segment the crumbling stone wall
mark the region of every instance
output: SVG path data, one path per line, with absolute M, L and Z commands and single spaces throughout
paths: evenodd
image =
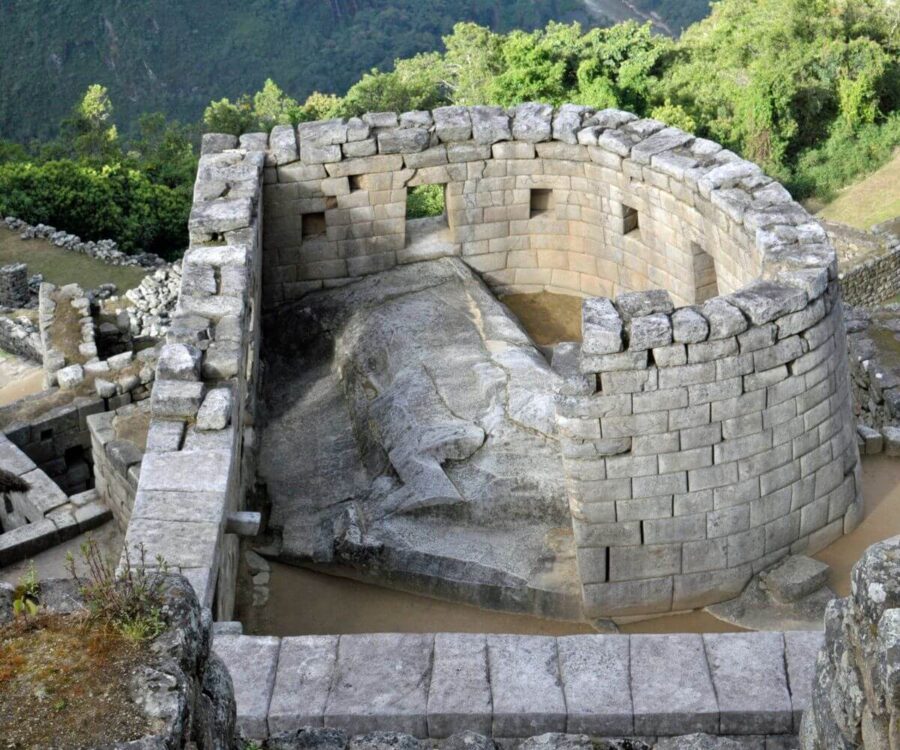
M 553 365 L 569 379 L 557 410 L 586 613 L 591 616 L 622 616 L 696 607 L 736 595 L 753 574 L 790 552 L 819 549 L 854 526 L 860 515 L 860 491 L 835 253 L 823 228 L 760 168 L 705 139 L 620 111 L 524 104 L 508 111 L 495 107 L 448 107 L 429 112 L 367 114 L 360 118 L 278 127 L 271 132 L 265 177 L 264 300 L 271 306 L 399 264 L 444 255 L 459 255 L 498 292 L 554 291 L 593 297 L 584 304 L 584 346 L 560 347 Z M 433 242 L 411 241 L 405 216 L 408 189 L 423 184 L 445 185 L 447 229 Z
M 189 228 L 191 244 L 183 259 L 179 300 L 159 358 L 151 399 L 151 422 L 125 542 L 134 555 L 142 543 L 149 560 L 159 555 L 191 581 L 202 606 L 212 608 L 216 619 L 229 619 L 233 606 L 239 540 L 228 525 L 232 514 L 243 509 L 246 485 L 254 480 L 254 417 L 258 366 L 262 206 L 260 202 L 265 139 L 237 138 L 213 134 L 204 137 Z
M 840 277 L 842 296 L 846 303 L 853 305 L 870 306 L 885 302 L 900 292 L 900 237 L 887 227 L 877 227 L 870 233 L 844 225 L 830 222 L 822 222 L 841 259 Z
M 894 537 L 871 546 L 853 569 L 850 597 L 830 601 L 825 618 L 825 645 L 818 657 L 810 707 L 804 714 L 800 734 L 802 750 L 848 750 L 852 748 L 894 748 L 900 745 L 900 537 Z

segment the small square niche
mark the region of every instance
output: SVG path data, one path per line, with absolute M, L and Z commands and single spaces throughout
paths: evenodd
M 532 218 L 549 214 L 554 209 L 554 198 L 552 189 L 530 189 L 530 215 Z
M 639 230 L 640 226 L 639 221 L 639 214 L 637 210 L 623 203 L 622 208 L 623 234 L 628 235 Z
M 359 175 L 353 175 L 349 177 L 349 188 L 352 193 L 364 189 L 362 182 L 362 177 Z
M 302 215 L 302 237 L 307 238 L 321 236 L 326 234 L 326 221 L 324 212 L 317 212 Z

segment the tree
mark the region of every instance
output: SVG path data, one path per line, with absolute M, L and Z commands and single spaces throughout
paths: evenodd
M 233 103 L 227 98 L 211 102 L 204 111 L 203 122 L 206 132 L 227 133 L 237 135 L 255 130 L 259 124 L 253 108 L 252 99 L 245 94 Z
M 116 126 L 112 121 L 113 109 L 106 87 L 98 84 L 89 86 L 82 98 L 74 107 L 69 117 L 64 120 L 61 125 L 62 134 L 70 153 L 77 158 L 85 159 L 97 163 L 102 163 L 118 156 L 120 151 Z
M 301 107 L 295 99 L 287 96 L 281 88 L 270 79 L 266 79 L 263 89 L 255 94 L 253 98 L 253 110 L 260 128 L 269 132 L 275 125 L 284 124 L 296 125 L 301 119 Z
M 490 103 L 492 80 L 502 71 L 502 37 L 475 23 L 457 23 L 453 28 L 453 33 L 443 38 L 446 51 L 444 58 L 444 68 L 446 72 L 445 84 L 450 92 L 450 97 L 455 104 L 470 105 Z

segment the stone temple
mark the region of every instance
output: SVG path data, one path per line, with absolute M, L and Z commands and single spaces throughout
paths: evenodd
M 625 617 L 694 608 L 738 595 L 752 575 L 790 552 L 817 551 L 853 526 L 860 513 L 858 458 L 846 363 L 835 256 L 823 229 L 759 168 L 708 141 L 623 112 L 528 104 L 508 112 L 484 106 L 306 124 L 274 130 L 270 139 L 261 196 L 264 395 L 260 473 L 267 486 L 284 559 L 340 565 L 385 584 L 496 608 L 567 618 Z M 582 340 L 539 351 L 494 294 L 546 291 L 583 296 Z M 407 193 L 420 185 L 441 185 L 447 205 L 443 218 L 406 221 Z M 248 157 L 227 151 L 205 155 L 202 168 L 217 191 Z M 211 240 L 228 219 L 217 203 L 199 204 L 192 219 L 196 239 Z
M 161 557 L 186 578 L 215 622 L 213 649 L 232 674 L 240 732 L 257 740 L 309 726 L 355 734 L 385 729 L 435 741 L 468 729 L 503 740 L 559 733 L 658 740 L 697 732 L 751 738 L 743 745 L 659 744 L 652 747 L 793 747 L 800 732 L 805 750 L 859 746 L 859 736 L 886 737 L 896 724 L 896 661 L 900 600 L 894 572 L 898 538 L 882 543 L 856 570 L 852 599 L 828 604 L 825 656 L 821 631 L 545 636 L 441 633 L 244 635 L 234 616 L 242 536 L 273 560 L 484 608 L 591 624 L 603 633 L 642 618 L 688 611 L 736 598 L 760 572 L 783 593 L 825 578 L 814 562 L 810 579 L 780 581 L 770 569 L 785 557 L 822 550 L 862 520 L 861 468 L 836 255 L 824 228 L 758 167 L 712 142 L 622 111 L 526 104 L 514 108 L 458 107 L 275 127 L 270 134 L 204 135 L 178 300 L 154 370 L 131 351 L 110 358 L 150 402 L 145 447 L 123 446 L 113 395 L 92 406 L 88 420 L 98 493 L 114 514 L 132 556 Z M 581 338 L 538 346 L 502 298 L 541 291 L 581 298 Z M 86 510 L 60 492 L 40 521 L 18 531 L 25 552 L 39 522 L 60 533 L 52 514 L 62 507 L 83 531 Z M 444 215 L 408 220 L 408 202 L 422 185 L 444 193 Z M 7 451 L 58 440 L 46 419 L 8 432 Z M 66 419 L 74 433 L 83 419 L 77 403 Z

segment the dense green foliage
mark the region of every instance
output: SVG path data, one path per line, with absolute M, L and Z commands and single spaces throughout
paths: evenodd
M 54 135 L 57 122 L 66 115 L 82 91 L 95 82 L 106 86 L 117 107 L 119 130 L 128 133 L 142 112 L 159 111 L 182 121 L 197 121 L 208 101 L 256 89 L 270 77 L 302 101 L 315 90 L 343 94 L 367 69 L 388 69 L 396 59 L 439 48 L 441 38 L 457 21 L 472 21 L 502 32 L 515 28 L 536 29 L 553 20 L 605 23 L 604 19 L 587 13 L 581 0 L 276 0 L 144 0 L 137 2 L 101 0 L 43 3 L 0 0 L 0 137 L 23 140 Z M 707 0 L 687 0 L 702 8 Z
M 412 219 L 441 216 L 445 211 L 445 200 L 444 189 L 442 185 L 434 184 L 432 185 L 423 185 L 409 189 L 407 201 L 407 218 Z
M 278 70 L 256 94 L 217 99 L 206 107 L 202 126 L 211 131 L 238 133 L 270 128 L 276 124 L 350 116 L 373 110 L 418 110 L 449 103 L 514 105 L 520 101 L 575 102 L 598 108 L 621 107 L 717 140 L 753 160 L 791 187 L 797 197 L 826 197 L 861 174 L 880 166 L 900 142 L 900 8 L 892 0 L 718 0 L 708 18 L 689 27 L 678 41 L 632 21 L 598 29 L 546 20 L 574 12 L 581 3 L 471 0 L 464 13 L 448 0 L 425 5 L 399 0 L 261 1 L 242 4 L 241 23 L 224 36 L 223 19 L 235 19 L 238 10 L 224 2 L 220 13 L 204 18 L 225 39 L 241 33 L 242 43 L 228 48 L 232 64 L 210 70 L 218 85 L 216 96 L 244 89 L 247 68 L 269 71 L 266 54 L 258 66 L 239 65 L 254 50 L 251 42 L 267 25 L 303 15 L 309 29 L 328 28 L 316 50 L 340 38 L 340 47 L 309 58 L 309 49 L 300 54 L 297 40 L 309 40 L 306 33 L 291 37 L 287 32 L 266 48 L 279 58 L 296 53 L 297 66 Z M 22 145 L 0 139 L 0 212 L 54 224 L 88 238 L 112 236 L 126 249 L 152 250 L 170 256 L 183 247 L 195 165 L 196 130 L 169 121 L 159 113 L 134 117 L 140 102 L 162 102 L 179 89 L 165 87 L 163 99 L 154 99 L 158 73 L 138 88 L 141 96 L 117 98 L 102 85 L 92 85 L 62 121 L 55 140 Z M 354 59 L 380 61 L 380 67 L 368 69 L 342 96 L 314 91 L 310 82 L 331 80 L 330 90 L 343 90 L 341 55 L 354 53 Z M 412 199 L 420 216 L 440 213 L 439 196 L 426 191 Z M 0 86 L 20 79 L 5 73 L 15 64 L 20 46 L 0 55 Z M 112 31 L 138 4 L 117 5 L 106 33 L 127 44 Z M 386 44 L 387 36 L 410 41 L 408 57 L 382 60 L 398 46 Z M 443 39 L 443 48 L 437 52 L 439 29 L 449 28 L 453 17 L 470 16 L 483 24 L 462 21 Z M 69 18 L 66 6 L 48 8 L 48 28 Z M 126 109 L 124 138 L 115 124 L 112 101 Z M 10 119 L 9 98 L 0 97 L 0 122 Z M 50 112 L 60 99 L 31 97 Z M 143 16 L 156 38 L 159 29 L 153 14 Z M 127 67 L 123 60 L 117 90 L 123 90 Z M 340 9 L 338 22 L 327 23 L 332 7 Z M 522 24 L 522 28 L 505 33 L 490 29 Z M 191 50 L 196 44 L 176 35 Z M 159 39 L 160 49 L 177 54 Z M 172 15 L 195 13 L 184 7 Z M 0 25 L 0 44 L 8 32 Z M 652 0 L 643 0 L 639 7 L 651 7 Z
M 122 142 L 112 121 L 113 109 L 106 89 L 92 85 L 60 125 L 60 138 L 44 143 L 32 143 L 29 148 L 0 140 L 0 216 L 12 215 L 33 224 L 47 223 L 90 240 L 114 238 L 125 252 L 150 251 L 171 259 L 177 257 L 187 244 L 187 221 L 191 203 L 192 185 L 197 163 L 190 129 L 167 121 L 161 113 L 142 116 L 135 137 Z
M 507 106 L 523 101 L 576 102 L 599 108 L 618 107 L 705 135 L 741 153 L 787 183 L 800 198 L 814 194 L 825 197 L 857 175 L 882 163 L 899 142 L 896 112 L 900 103 L 900 10 L 890 0 L 722 0 L 714 5 L 711 17 L 691 26 L 678 41 L 651 33 L 651 26 L 630 22 L 584 31 L 580 25 L 551 22 L 543 29 L 500 34 L 472 23 L 459 23 L 444 40 L 444 52 L 425 53 L 396 61 L 391 71 L 369 71 L 341 97 L 316 95 L 300 105 L 270 81 L 257 96 L 213 103 L 206 111 L 206 126 L 231 132 L 314 118 L 358 115 L 366 111 L 427 109 L 442 104 L 492 103 Z

